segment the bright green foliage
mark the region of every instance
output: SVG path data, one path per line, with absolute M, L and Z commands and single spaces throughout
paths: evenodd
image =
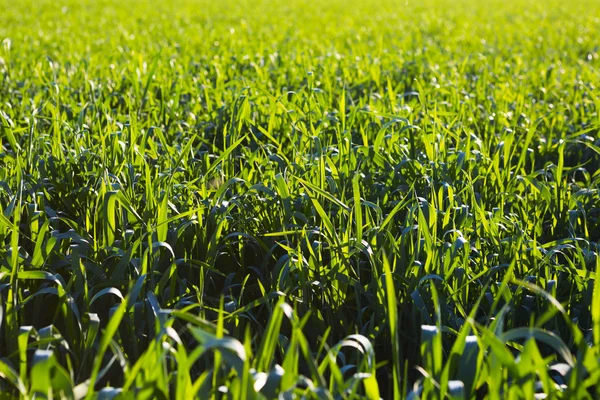
M 0 398 L 269 398 L 452 398 L 528 399 L 546 394 L 551 398 L 598 398 L 600 394 L 600 288 L 595 283 L 600 266 L 600 0 L 513 0 L 304 0 L 170 0 L 0 0 Z

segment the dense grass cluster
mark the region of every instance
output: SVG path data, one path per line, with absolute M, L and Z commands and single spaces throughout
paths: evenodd
M 600 394 L 600 287 L 594 284 L 600 267 L 600 1 L 437 0 L 415 1 L 308 0 L 304 1 L 112 0 L 0 0 L 0 397 L 5 398 L 239 398 L 472 398 L 597 398 Z

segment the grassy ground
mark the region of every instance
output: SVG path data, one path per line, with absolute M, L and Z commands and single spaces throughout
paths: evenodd
M 539 0 L 307 1 L 102 0 L 94 1 L 0 1 L 0 397 L 141 398 L 284 398 L 529 398 L 546 393 L 551 398 L 596 398 L 600 393 L 600 288 L 595 285 L 600 249 L 600 2 Z

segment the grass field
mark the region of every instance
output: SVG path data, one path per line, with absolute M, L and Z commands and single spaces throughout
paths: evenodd
M 595 284 L 600 267 L 600 0 L 511 0 L 367 0 L 170 0 L 0 0 L 0 398 L 269 399 L 273 398 L 366 399 L 467 399 L 598 398 L 600 394 L 600 286 Z

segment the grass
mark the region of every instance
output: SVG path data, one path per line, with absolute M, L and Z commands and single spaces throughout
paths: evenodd
M 0 2 L 0 398 L 47 398 L 321 398 L 596 398 L 600 393 L 600 290 L 595 283 L 600 264 L 600 98 L 599 1 L 438 0 L 412 1 L 279 1 L 129 0 Z

